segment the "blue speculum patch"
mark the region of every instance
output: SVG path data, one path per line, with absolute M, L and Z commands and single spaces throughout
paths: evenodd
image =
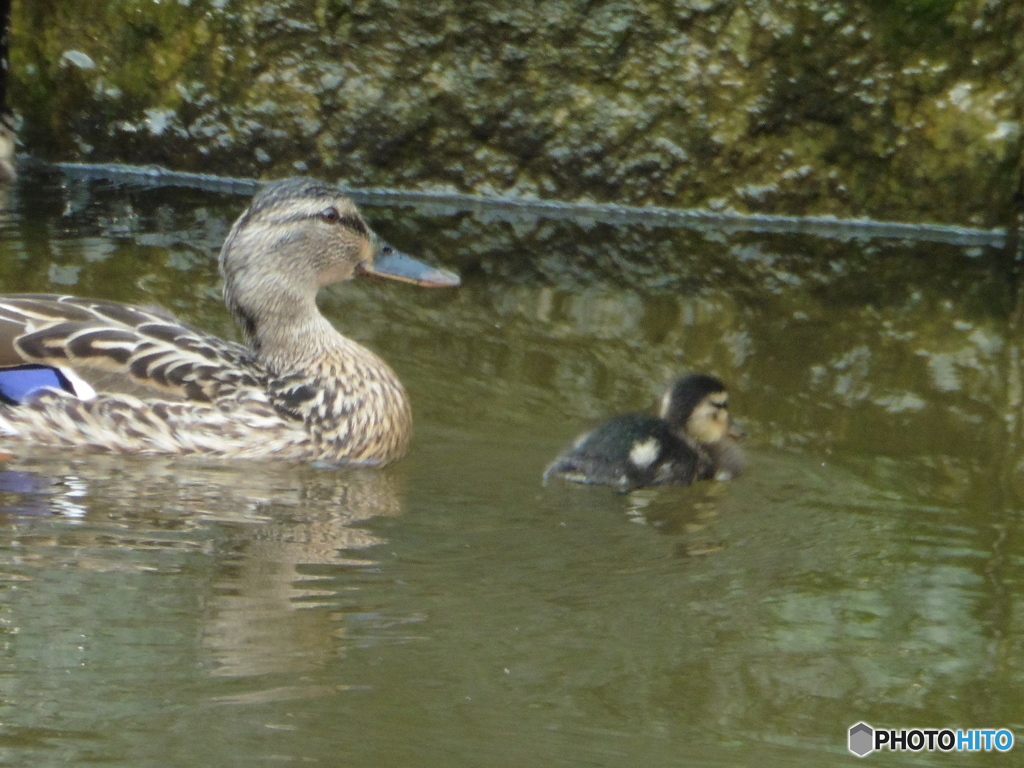
M 23 403 L 34 394 L 46 388 L 62 390 L 73 393 L 74 389 L 66 377 L 58 369 L 48 366 L 30 364 L 22 366 L 0 370 L 0 401 L 10 405 L 19 405 Z

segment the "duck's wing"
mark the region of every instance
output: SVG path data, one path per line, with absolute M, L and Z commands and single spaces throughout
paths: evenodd
M 115 392 L 142 395 L 159 393 L 163 399 L 209 402 L 235 395 L 240 389 L 263 389 L 266 377 L 260 365 L 243 345 L 219 339 L 180 321 L 165 310 L 144 308 L 109 301 L 48 294 L 0 295 L 0 370 L 29 365 L 48 366 L 78 376 L 98 392 Z

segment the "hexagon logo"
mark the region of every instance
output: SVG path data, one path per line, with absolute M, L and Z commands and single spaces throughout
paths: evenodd
M 859 722 L 849 728 L 848 739 L 848 750 L 857 756 L 862 758 L 874 751 L 873 727 L 863 722 Z

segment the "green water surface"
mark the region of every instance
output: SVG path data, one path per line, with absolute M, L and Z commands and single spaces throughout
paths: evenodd
M 496 210 L 364 205 L 373 226 L 398 248 L 463 273 L 459 290 L 434 291 L 362 281 L 325 290 L 321 307 L 340 329 L 382 354 L 403 378 L 415 406 L 416 436 L 411 456 L 385 471 L 319 469 L 302 465 L 106 457 L 59 451 L 20 454 L 0 471 L 0 764 L 26 766 L 647 766 L 846 765 L 848 726 L 1006 728 L 1024 736 L 1021 600 L 1021 323 L 1015 266 L 995 249 L 920 242 L 693 230 L 638 224 L 516 216 Z M 219 297 L 215 253 L 245 197 L 184 189 L 149 189 L 31 174 L 9 193 L 0 221 L 0 291 L 65 291 L 167 307 L 196 325 L 237 337 Z M 733 411 L 747 429 L 750 470 L 737 482 L 619 494 L 603 489 L 540 484 L 543 467 L 568 439 L 610 412 L 652 409 L 670 375 L 689 370 L 713 371 L 731 384 Z M 1011 754 L 871 755 L 875 764 L 1012 765 Z

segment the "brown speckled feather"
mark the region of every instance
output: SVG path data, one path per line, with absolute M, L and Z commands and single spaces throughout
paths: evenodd
M 214 337 L 177 320 L 171 314 L 113 302 L 47 294 L 0 295 L 0 366 L 37 363 L 71 367 L 88 382 L 99 381 L 103 390 L 119 379 L 132 393 L 148 391 L 175 399 L 208 402 L 225 397 L 241 388 L 260 388 L 265 385 L 266 374 L 244 346 Z
M 0 440 L 131 453 L 201 454 L 230 457 L 273 457 L 381 464 L 400 458 L 407 451 L 411 433 L 411 411 L 407 396 L 393 371 L 375 354 L 338 333 L 315 307 L 318 287 L 364 272 L 416 281 L 407 258 L 391 273 L 376 264 L 398 256 L 378 242 L 352 203 L 333 188 L 305 178 L 268 184 L 234 225 L 219 256 L 225 299 L 246 335 L 247 346 L 219 339 L 180 321 L 165 311 L 68 296 L 31 294 L 0 296 L 0 369 L 30 364 L 55 366 L 89 384 L 96 393 L 39 390 L 17 405 L 0 405 Z M 421 285 L 455 285 L 459 280 L 452 274 L 429 269 Z

